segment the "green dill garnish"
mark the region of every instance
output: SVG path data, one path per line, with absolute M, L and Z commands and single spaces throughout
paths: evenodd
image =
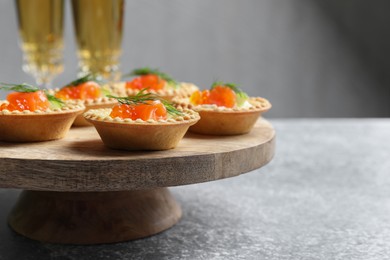
M 16 84 L 0 83 L 0 90 L 11 91 L 26 93 L 39 91 L 40 89 L 37 87 L 27 84 L 28 83 Z
M 93 81 L 99 84 L 99 85 L 101 84 L 101 80 L 96 76 L 92 74 L 88 74 L 71 82 L 65 85 L 63 88 L 68 87 L 74 87 L 87 82 L 89 81 Z
M 65 104 L 62 100 L 58 98 L 53 95 L 49 94 L 46 90 L 45 93 L 49 102 L 51 103 L 52 108 L 60 108 Z
M 167 111 L 170 115 L 182 116 L 183 114 L 182 112 L 177 109 L 168 101 L 163 99 L 157 95 L 152 93 L 148 93 L 146 88 L 138 92 L 136 95 L 132 96 L 124 97 L 120 97 L 109 95 L 107 95 L 107 97 L 117 99 L 120 104 L 133 105 L 142 104 L 151 105 L 146 101 L 153 101 L 160 100 L 161 102 L 165 107 Z
M 144 67 L 142 68 L 134 69 L 134 70 L 127 74 L 123 75 L 123 77 L 136 76 L 151 75 L 155 75 L 166 81 L 168 84 L 176 88 L 179 87 L 179 83 L 170 76 L 167 74 L 162 72 L 157 69 L 152 69 L 148 67 Z

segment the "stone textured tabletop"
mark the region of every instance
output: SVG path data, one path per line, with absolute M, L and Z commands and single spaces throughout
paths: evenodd
M 19 191 L 15 190 L 0 189 L 0 259 L 210 259 L 390 259 L 390 119 L 290 119 L 288 120 L 270 120 L 277 132 L 276 155 L 270 164 L 258 170 L 233 178 L 200 184 L 171 188 L 172 193 L 181 204 L 183 211 L 183 219 L 172 228 L 153 237 L 124 243 L 90 246 L 80 246 L 45 244 L 27 239 L 14 233 L 6 224 L 6 219 L 11 207 L 15 202 Z

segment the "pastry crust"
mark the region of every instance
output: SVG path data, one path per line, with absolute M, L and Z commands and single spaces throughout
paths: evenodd
M 108 98 L 106 97 L 101 97 L 103 98 L 95 99 L 79 100 L 75 100 L 76 103 L 80 103 L 84 105 L 85 107 L 84 113 L 92 109 L 106 108 L 110 108 L 114 105 L 117 104 L 117 100 Z M 90 124 L 84 117 L 83 114 L 79 114 L 74 121 L 73 125 L 76 126 L 92 126 L 91 122 Z
M 9 111 L 7 109 L 0 111 L 0 141 L 15 142 L 30 142 L 54 140 L 63 138 L 66 134 L 71 126 L 77 115 L 81 115 L 85 108 L 85 107 L 81 105 L 68 104 L 59 109 L 41 111 L 43 110 L 29 111 Z M 7 101 L 0 101 L 0 104 L 5 102 Z
M 164 120 L 150 120 L 144 121 L 140 119 L 134 120 L 130 119 L 112 118 L 110 117 L 111 109 L 94 109 L 84 113 L 85 119 L 94 125 L 105 145 L 111 148 L 126 150 L 165 150 L 174 148 L 184 136 L 190 126 L 196 123 L 200 119 L 199 114 L 191 110 L 187 109 L 182 110 L 184 116 L 177 116 Z
M 84 106 L 85 108 L 84 112 L 85 112 L 91 109 L 106 108 L 110 108 L 117 103 L 117 100 L 111 98 L 105 97 L 99 97 L 101 98 L 92 99 L 88 99 L 84 100 L 80 99 L 72 99 L 66 100 L 67 103 Z M 82 113 L 78 115 L 74 121 L 73 126 L 92 126 L 92 124 L 91 124 L 84 119 L 83 114 L 84 113 Z M 118 89 L 114 89 L 113 86 L 109 85 L 106 85 L 101 87 L 107 89 L 115 95 L 119 93 Z M 55 89 L 50 91 L 50 94 L 55 95 L 55 93 L 59 91 L 61 89 Z
M 229 108 L 223 107 L 219 107 L 215 105 L 192 105 L 189 101 L 189 99 L 174 99 L 173 102 L 180 108 L 189 108 L 199 113 L 201 119 L 194 125 L 189 128 L 189 131 L 200 134 L 215 135 L 236 135 L 248 133 L 253 127 L 257 120 L 262 114 L 270 109 L 271 105 L 269 101 L 260 97 L 248 98 L 249 106 Z
M 194 91 L 198 90 L 198 87 L 192 83 L 182 82 L 181 82 L 179 87 L 178 88 L 168 87 L 164 89 L 160 90 L 150 90 L 146 91 L 158 95 L 162 98 L 168 101 L 170 101 L 174 98 L 180 98 L 189 97 Z M 133 96 L 137 94 L 140 90 L 138 89 L 126 89 L 126 83 L 124 82 L 120 82 L 122 83 L 118 83 L 112 88 L 117 92 L 122 93 L 122 95 L 129 96 Z

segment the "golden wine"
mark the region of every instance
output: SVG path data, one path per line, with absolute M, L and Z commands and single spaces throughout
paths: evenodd
M 80 61 L 80 67 L 81 73 L 94 73 L 112 81 L 119 80 L 120 75 L 119 70 L 119 60 L 121 53 L 121 48 L 123 24 L 123 18 L 124 0 L 72 0 L 73 17 L 78 47 L 78 54 Z
M 35 76 L 38 84 L 50 82 L 53 76 L 57 75 L 63 71 L 62 57 L 63 43 L 63 17 L 64 5 L 63 0 L 16 0 L 16 6 L 18 18 L 18 25 L 21 42 L 21 47 L 24 52 L 24 61 L 23 70 Z

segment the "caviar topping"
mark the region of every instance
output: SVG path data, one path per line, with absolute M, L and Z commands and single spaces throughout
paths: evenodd
M 113 118 L 118 117 L 123 119 L 128 118 L 133 120 L 140 119 L 145 121 L 150 119 L 157 120 L 163 119 L 167 119 L 168 115 L 182 115 L 182 112 L 176 109 L 172 104 L 156 95 L 151 93 L 146 93 L 146 89 L 142 89 L 136 96 L 122 97 L 108 96 L 108 97 L 117 99 L 119 103 L 113 107 L 110 116 Z
M 229 108 L 238 107 L 242 106 L 248 98 L 248 95 L 237 87 L 235 84 L 230 83 L 218 82 L 214 82 L 211 87 L 210 90 L 196 91 L 190 96 L 190 102 L 195 105 L 212 104 Z
M 170 86 L 176 89 L 179 85 L 177 81 L 176 81 L 170 76 L 162 72 L 157 69 L 153 69 L 146 67 L 142 68 L 136 69 L 124 76 L 137 76 L 133 80 L 126 82 L 126 88 L 131 89 L 136 89 L 141 90 L 146 88 L 151 90 L 155 90 L 155 91 L 164 89 L 166 86 Z
M 165 107 L 160 101 L 156 100 L 157 101 L 150 101 L 143 104 L 130 105 L 124 104 L 120 104 L 116 105 L 112 108 L 112 112 L 110 114 L 111 117 L 114 118 L 118 117 L 122 119 L 129 118 L 133 120 L 140 119 L 146 121 L 150 119 L 155 120 L 167 119 L 167 112 Z
M 39 110 L 44 111 L 50 109 L 61 108 L 64 104 L 62 101 L 42 90 L 37 87 L 24 83 L 19 85 L 15 84 L 10 84 L 0 83 L 0 90 L 14 91 L 7 95 L 7 102 L 0 105 L 0 111 L 4 110 L 15 111 L 15 110 L 20 111 L 34 111 Z
M 89 74 L 76 80 L 69 83 L 59 90 L 55 95 L 56 97 L 65 100 L 81 100 L 96 99 L 108 93 L 101 87 L 100 83 L 94 76 Z

